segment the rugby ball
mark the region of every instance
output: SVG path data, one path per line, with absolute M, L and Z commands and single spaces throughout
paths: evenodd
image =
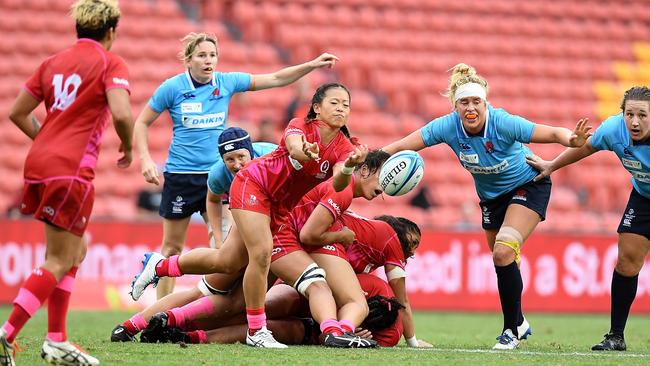
M 417 152 L 410 150 L 405 150 L 391 156 L 383 165 L 381 169 L 379 178 L 381 187 L 385 193 L 391 196 L 400 196 L 409 192 L 418 185 L 422 178 L 424 173 L 424 163 L 422 158 Z

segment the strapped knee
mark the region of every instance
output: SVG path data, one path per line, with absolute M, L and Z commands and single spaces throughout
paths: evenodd
M 230 291 L 228 290 L 220 290 L 213 287 L 207 283 L 206 278 L 207 277 L 203 276 L 202 277 L 198 284 L 197 283 L 197 287 L 203 296 L 218 295 L 216 294 L 224 295 L 228 295 Z
M 495 244 L 500 244 L 509 247 L 514 250 L 515 256 L 515 261 L 520 264 L 520 249 L 523 242 L 523 237 L 519 231 L 512 227 L 508 226 L 502 226 L 496 236 Z
M 305 292 L 310 285 L 315 282 L 321 281 L 326 282 L 326 274 L 325 270 L 319 267 L 315 263 L 311 263 L 303 272 L 295 282 L 293 287 L 301 294 L 306 297 Z

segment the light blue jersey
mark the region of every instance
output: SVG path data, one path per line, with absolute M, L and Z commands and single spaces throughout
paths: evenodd
M 228 117 L 228 108 L 231 97 L 238 92 L 244 92 L 249 89 L 251 81 L 251 75 L 246 73 L 225 73 L 215 72 L 211 83 L 195 88 L 188 70 L 167 80 L 160 85 L 149 101 L 149 106 L 155 111 L 160 113 L 167 109 L 170 113 L 173 123 L 173 135 L 165 167 L 165 172 L 176 173 L 207 173 L 219 157 L 217 146 L 218 137 L 225 128 Z
M 650 141 L 645 141 L 640 143 L 632 141 L 622 113 L 607 118 L 596 130 L 590 140 L 592 147 L 597 150 L 609 150 L 614 152 L 620 160 L 625 169 L 629 171 L 632 176 L 631 180 L 634 187 L 637 192 L 646 198 L 650 198 Z
M 226 167 L 222 159 L 220 158 L 212 167 L 209 172 L 207 181 L 209 190 L 215 194 L 223 194 L 229 192 L 234 176 Z M 265 142 L 256 142 L 252 144 L 254 154 L 253 159 L 267 154 L 278 148 L 276 144 Z
M 480 135 L 468 135 L 457 112 L 440 117 L 430 122 L 421 129 L 422 138 L 426 146 L 444 143 L 450 146 L 457 156 L 461 164 L 472 174 L 478 195 L 481 200 L 488 200 L 493 199 L 531 181 L 539 173 L 526 163 L 525 157 L 533 154 L 523 143 L 529 143 L 534 129 L 535 124 L 521 117 L 512 115 L 501 109 L 497 109 L 488 105 L 488 112 L 484 128 Z

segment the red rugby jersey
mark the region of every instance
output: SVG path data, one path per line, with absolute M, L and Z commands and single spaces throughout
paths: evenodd
M 119 57 L 105 50 L 100 43 L 90 39 L 79 39 L 76 44 L 46 59 L 24 85 L 25 90 L 38 100 L 44 102 L 47 114 L 26 158 L 24 176 L 29 179 L 40 179 L 56 177 L 81 177 L 92 180 L 98 156 L 101 137 L 111 118 L 106 92 L 114 87 L 129 90 L 129 75 L 125 62 Z

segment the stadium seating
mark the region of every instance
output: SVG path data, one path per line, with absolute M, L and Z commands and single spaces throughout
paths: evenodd
M 578 0 L 539 2 L 502 0 L 457 2 L 433 0 L 279 0 L 197 1 L 199 21 L 190 20 L 174 0 L 121 0 L 123 14 L 114 51 L 126 59 L 131 72 L 134 115 L 138 114 L 160 82 L 183 69 L 177 55 L 181 46 L 178 40 L 191 31 L 212 31 L 219 36 L 219 70 L 229 71 L 268 72 L 313 58 L 325 50 L 337 54 L 341 60 L 333 70 L 320 76 L 321 80 L 338 79 L 351 88 L 353 111 L 350 123 L 351 132 L 373 147 L 381 147 L 425 125 L 429 121 L 452 110 L 448 100 L 441 95 L 447 86 L 448 70 L 458 62 L 470 63 L 490 82 L 490 103 L 534 121 L 572 128 L 580 117 L 589 117 L 595 126 L 601 119 L 618 111 L 622 91 L 634 84 L 650 84 L 650 44 L 646 43 L 650 28 L 650 15 L 643 0 L 628 1 L 625 7 L 605 0 L 582 1 Z M 67 17 L 60 16 L 68 10 L 67 2 L 40 0 L 0 0 L 0 32 L 12 34 L 0 43 L 0 74 L 7 75 L 0 84 L 0 145 L 14 152 L 0 163 L 0 171 L 11 177 L 0 184 L 0 210 L 6 210 L 20 190 L 20 171 L 30 141 L 8 122 L 9 108 L 21 85 L 44 57 L 74 43 L 74 28 Z M 569 222 L 584 219 L 583 231 L 614 230 L 630 189 L 629 177 L 612 154 L 602 153 L 555 174 L 553 196 L 544 230 L 575 230 Z M 379 202 L 354 204 L 359 211 L 373 216 L 379 206 L 384 212 L 408 215 L 421 224 L 436 227 L 454 227 L 465 218 L 460 207 L 467 202 L 476 203 L 473 181 L 447 147 L 440 146 L 422 150 L 426 168 L 423 183 L 429 186 L 436 206 L 428 211 L 410 207 L 407 197 Z M 136 194 L 147 185 L 140 175 L 138 162 L 128 171 L 119 171 L 115 166 L 119 141 L 112 130 L 107 132 L 98 166 L 96 216 L 134 218 Z M 292 87 L 247 94 L 233 102 L 230 119 L 254 127 L 263 117 L 282 127 L 285 107 L 294 95 Z M 171 136 L 170 118 L 165 114 L 150 127 L 149 147 L 159 164 L 164 161 Z M 564 149 L 560 146 L 532 145 L 534 153 L 551 159 Z M 36 115 L 43 119 L 44 113 L 41 107 Z

